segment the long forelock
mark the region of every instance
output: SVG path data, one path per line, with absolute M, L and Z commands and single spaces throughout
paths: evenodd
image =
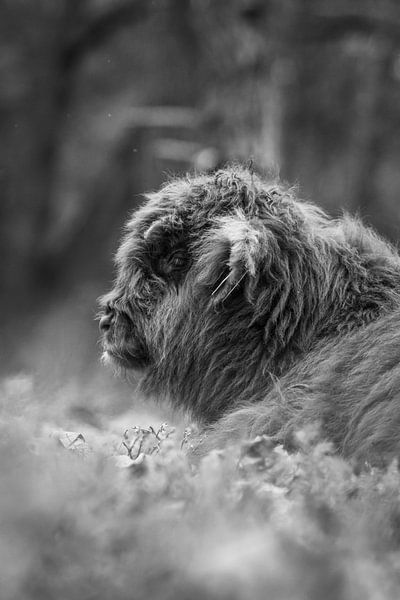
M 204 174 L 171 179 L 162 186 L 158 191 L 145 194 L 146 203 L 132 214 L 125 227 L 125 245 L 129 244 L 129 236 L 143 236 L 156 223 L 165 219 L 173 220 L 173 215 L 187 215 L 189 221 L 203 213 L 205 218 L 213 219 L 217 215 L 229 214 L 236 210 L 242 210 L 248 217 L 261 216 L 264 211 L 279 212 L 286 209 L 301 211 L 301 207 L 296 208 L 296 191 L 275 178 L 264 180 L 257 175 L 242 167 L 235 165 L 211 174 Z

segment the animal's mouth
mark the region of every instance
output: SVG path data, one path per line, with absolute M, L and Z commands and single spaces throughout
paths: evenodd
M 108 342 L 103 339 L 103 352 L 102 359 L 106 364 L 110 364 L 124 369 L 141 371 L 149 364 L 149 359 L 146 353 L 137 345 L 131 343 L 127 346 L 117 346 Z

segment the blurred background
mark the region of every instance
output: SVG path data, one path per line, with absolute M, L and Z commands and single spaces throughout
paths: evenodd
M 112 259 L 126 214 L 142 202 L 141 193 L 154 189 L 171 174 L 195 170 L 213 170 L 230 159 L 253 160 L 261 171 L 279 173 L 283 179 L 300 184 L 300 195 L 318 202 L 334 215 L 344 208 L 356 212 L 396 244 L 400 234 L 400 2 L 391 0 L 0 0 L 0 166 L 1 370 L 12 396 L 13 376 L 38 389 L 51 402 L 60 394 L 77 411 L 92 407 L 115 412 L 132 401 L 133 389 L 100 367 L 96 317 L 96 297 L 108 289 L 112 281 Z

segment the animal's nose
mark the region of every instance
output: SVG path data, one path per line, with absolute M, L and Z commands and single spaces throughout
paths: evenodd
M 110 328 L 112 323 L 113 317 L 113 313 L 110 311 L 102 316 L 100 319 L 99 324 L 99 328 L 102 333 L 103 333 L 107 332 Z

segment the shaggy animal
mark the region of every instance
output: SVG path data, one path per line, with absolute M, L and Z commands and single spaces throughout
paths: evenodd
M 352 458 L 357 462 L 381 466 L 396 457 L 400 458 L 400 308 L 364 327 L 335 339 L 319 344 L 280 379 L 258 404 L 248 404 L 226 415 L 214 426 L 209 428 L 207 434 L 198 444 L 194 451 L 197 456 L 202 456 L 211 449 L 231 444 L 235 440 L 250 439 L 260 434 L 266 434 L 289 449 L 296 447 L 296 434 L 307 425 L 318 424 L 320 436 L 331 441 L 337 452 L 346 458 Z
M 117 273 L 114 289 L 103 298 L 101 324 L 105 360 L 139 373 L 143 392 L 154 397 L 167 398 L 176 406 L 186 409 L 202 424 L 211 424 L 244 403 L 264 403 L 275 379 L 283 375 L 315 347 L 332 343 L 346 334 L 381 318 L 400 305 L 400 258 L 393 248 L 358 221 L 346 216 L 334 221 L 314 205 L 298 200 L 294 192 L 276 181 L 265 181 L 245 169 L 234 167 L 213 174 L 174 180 L 148 198 L 147 203 L 132 216 L 127 225 L 125 235 L 116 257 Z

